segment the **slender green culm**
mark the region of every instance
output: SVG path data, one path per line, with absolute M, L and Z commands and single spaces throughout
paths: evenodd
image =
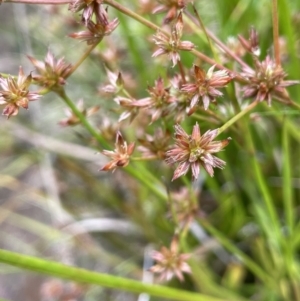
M 156 285 L 145 284 L 139 281 L 132 280 L 106 274 L 94 272 L 61 264 L 56 262 L 12 252 L 6 250 L 0 249 L 0 262 L 4 263 L 28 270 L 44 274 L 51 276 L 88 284 L 93 284 L 125 291 L 136 293 L 147 293 L 151 295 L 168 299 L 184 301 L 225 301 L 225 300 L 204 295 Z

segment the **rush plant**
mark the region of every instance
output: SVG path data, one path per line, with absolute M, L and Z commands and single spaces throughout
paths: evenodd
M 38 17 L 41 11 L 61 24 L 53 29 L 49 27 L 48 49 L 42 54 L 38 46 L 28 54 L 28 73 L 22 66 L 14 73 L 3 64 L 0 68 L 0 103 L 3 107 L 3 127 L 22 130 L 21 139 L 35 147 L 30 150 L 44 154 L 43 147 L 57 154 L 50 164 L 56 189 L 55 202 L 47 189 L 52 182 L 45 181 L 46 193 L 40 188 L 39 195 L 51 199 L 47 212 L 52 216 L 69 206 L 68 218 L 63 218 L 60 223 L 37 221 L 31 215 L 13 223 L 23 222 L 27 232 L 33 220 L 38 228 L 56 232 L 61 244 L 68 248 L 72 239 L 72 265 L 79 265 L 79 255 L 84 249 L 83 270 L 66 264 L 58 251 L 56 261 L 45 259 L 45 252 L 33 248 L 28 255 L 14 252 L 16 245 L 4 243 L 0 252 L 0 262 L 39 273 L 76 282 L 75 286 L 51 279 L 45 280 L 40 290 L 42 300 L 107 300 L 121 296 L 110 297 L 102 290 L 93 288 L 91 284 L 140 294 L 139 300 L 160 299 L 209 301 L 244 300 L 300 301 L 299 223 L 300 181 L 300 62 L 300 35 L 297 29 L 300 24 L 300 4 L 296 1 L 260 1 L 118 0 L 6 0 L 0 7 L 0 12 L 13 5 L 31 5 L 30 17 Z M 43 120 L 52 115 L 52 126 L 60 127 L 57 147 L 50 147 L 50 140 L 40 143 L 44 129 Z M 90 236 L 89 224 L 97 232 L 103 232 L 103 218 L 118 216 L 109 222 L 116 235 Z M 92 164 L 65 157 L 66 153 L 76 156 L 92 150 L 94 161 L 99 159 L 102 163 Z M 8 197 L 1 204 L 8 220 L 18 214 Z M 97 264 L 94 271 L 90 271 L 89 259 L 100 262 L 107 257 L 109 269 Z M 35 26 L 30 35 L 42 40 L 46 28 Z M 128 280 L 124 275 L 126 269 L 115 269 L 116 265 L 124 263 L 131 256 Z M 22 179 L 7 167 L 2 179 Z M 18 192 L 23 188 L 7 180 L 2 186 Z M 74 198 L 84 213 L 80 214 L 70 204 Z M 76 244 L 77 235 L 88 241 L 87 246 Z M 37 132 L 30 133 L 29 113 Z M 55 35 L 62 36 L 63 46 L 58 47 Z M 65 106 L 67 118 L 63 119 L 61 103 Z M 43 237 L 41 241 L 51 243 L 51 237 Z M 131 294 L 123 300 L 137 300 Z M 79 178 L 82 188 L 76 184 L 75 176 Z M 99 217 L 97 211 L 106 212 Z

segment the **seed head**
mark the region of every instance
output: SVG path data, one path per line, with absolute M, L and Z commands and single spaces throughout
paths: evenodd
M 170 110 L 169 105 L 172 101 L 172 97 L 169 92 L 169 89 L 164 87 L 164 82 L 162 78 L 160 77 L 156 82 L 155 80 L 155 85 L 152 87 L 148 87 L 148 91 L 150 95 L 150 97 L 144 98 L 133 102 L 132 105 L 138 107 L 151 109 L 151 122 L 155 121 L 162 116 L 165 116 L 169 114 Z
M 63 57 L 59 59 L 56 59 L 49 49 L 44 61 L 40 61 L 30 56 L 28 56 L 29 59 L 35 67 L 38 74 L 32 78 L 40 85 L 49 88 L 66 84 L 66 79 L 69 75 L 72 68 L 72 65 L 65 62 Z
M 229 73 L 225 70 L 221 70 L 214 72 L 215 65 L 210 68 L 207 73 L 202 69 L 194 64 L 194 72 L 195 82 L 190 84 L 184 84 L 181 89 L 181 91 L 191 94 L 191 100 L 189 114 L 190 115 L 196 110 L 196 106 L 201 98 L 203 103 L 204 109 L 207 110 L 209 106 L 210 102 L 216 102 L 216 97 L 220 97 L 224 94 L 217 89 L 224 87 L 232 80 L 233 76 L 229 75 Z
M 8 78 L 4 78 L 0 76 L 0 87 L 2 88 L 0 91 L 0 105 L 5 105 L 2 114 L 8 117 L 18 115 L 19 107 L 23 107 L 24 109 L 28 109 L 28 105 L 29 101 L 34 101 L 40 98 L 40 96 L 38 93 L 29 91 L 29 87 L 32 81 L 32 75 L 25 76 L 22 68 L 20 65 L 17 81 L 14 77 L 9 76 Z
M 186 5 L 189 0 L 157 0 L 162 4 L 158 6 L 153 10 L 154 15 L 156 13 L 167 12 L 166 16 L 164 18 L 163 23 L 166 24 L 170 23 L 173 20 L 177 17 L 177 11 L 183 9 Z
M 180 281 L 184 281 L 183 273 L 191 273 L 191 269 L 186 260 L 190 258 L 191 254 L 179 254 L 178 239 L 176 236 L 171 243 L 170 248 L 163 246 L 160 251 L 152 251 L 152 258 L 158 263 L 149 269 L 151 272 L 160 274 L 160 281 L 170 281 L 175 275 Z
M 72 38 L 81 40 L 86 41 L 88 45 L 91 45 L 99 43 L 103 38 L 105 36 L 109 35 L 115 30 L 119 23 L 118 19 L 116 17 L 113 21 L 109 22 L 108 17 L 107 11 L 104 9 L 102 9 L 96 13 L 96 23 L 89 19 L 86 22 L 87 31 L 81 31 L 77 33 L 73 33 L 69 35 Z
M 166 152 L 166 164 L 172 164 L 179 163 L 173 175 L 172 181 L 186 174 L 191 167 L 193 181 L 198 178 L 200 171 L 200 166 L 203 166 L 211 177 L 214 175 L 214 168 L 218 168 L 223 169 L 226 164 L 227 163 L 211 154 L 213 154 L 222 150 L 226 146 L 227 146 L 231 138 L 227 138 L 226 140 L 218 141 L 211 141 L 217 136 L 218 130 L 209 130 L 202 135 L 201 135 L 198 123 L 194 126 L 191 136 L 187 134 L 180 125 L 175 125 L 175 145 L 173 148 Z
M 139 148 L 137 149 L 143 153 L 143 157 L 147 158 L 155 156 L 160 159 L 165 159 L 165 153 L 167 150 L 169 146 L 170 134 L 168 131 L 164 131 L 160 128 L 157 128 L 153 136 L 149 135 L 148 135 L 143 139 L 138 139 L 139 143 L 142 145 L 138 147 Z
M 168 55 L 173 64 L 173 68 L 180 60 L 179 50 L 190 51 L 194 48 L 194 44 L 189 41 L 181 41 L 182 32 L 183 26 L 182 13 L 180 13 L 175 24 L 172 28 L 171 36 L 169 37 L 162 32 L 158 31 L 153 39 L 155 43 L 159 48 L 153 53 L 152 57 L 155 57 L 166 54 Z
M 277 65 L 268 55 L 265 60 L 261 62 L 255 58 L 255 69 L 248 67 L 243 68 L 242 76 L 249 82 L 243 89 L 244 94 L 243 95 L 244 98 L 255 97 L 256 100 L 261 101 L 266 100 L 269 106 L 271 105 L 272 97 L 276 98 L 278 100 L 286 103 L 290 100 L 289 96 L 285 88 L 285 87 L 296 84 L 300 83 L 299 81 L 293 80 L 288 81 L 284 80 L 286 74 L 281 66 Z
M 189 225 L 194 220 L 195 216 L 199 215 L 200 214 L 198 206 L 198 201 L 193 200 L 193 197 L 198 198 L 199 191 L 197 190 L 195 191 L 195 195 L 193 196 L 191 195 L 191 191 L 186 187 L 181 187 L 180 190 L 171 193 L 170 196 L 171 208 L 170 210 L 172 214 L 176 213 L 176 218 L 182 228 L 184 228 Z
M 131 142 L 128 146 L 126 141 L 124 140 L 120 131 L 118 131 L 116 136 L 115 149 L 114 151 L 103 150 L 102 153 L 103 154 L 113 159 L 103 167 L 99 170 L 107 171 L 110 170 L 114 171 L 116 168 L 120 167 L 124 167 L 128 165 L 130 160 L 130 156 L 131 156 L 134 150 L 135 144 Z

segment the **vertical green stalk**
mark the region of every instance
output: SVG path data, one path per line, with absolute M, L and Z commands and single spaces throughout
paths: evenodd
M 244 122 L 243 130 L 245 131 L 244 135 L 247 147 L 249 154 L 249 160 L 251 164 L 253 170 L 257 185 L 260 191 L 267 210 L 269 215 L 270 220 L 272 225 L 272 229 L 275 234 L 277 239 L 277 243 L 279 243 L 281 237 L 279 219 L 277 215 L 275 207 L 269 190 L 267 185 L 260 165 L 258 161 L 256 156 L 256 152 L 251 131 L 248 125 Z
M 285 253 L 285 257 L 286 267 L 292 282 L 294 275 L 294 246 L 293 242 L 294 224 L 295 219 L 294 214 L 293 192 L 292 183 L 292 176 L 290 155 L 290 151 L 288 127 L 285 116 L 283 123 L 282 141 L 283 159 L 282 169 L 283 175 L 283 202 L 285 214 L 286 224 L 287 229 L 286 238 L 282 241 L 284 245 Z
M 286 222 L 288 229 L 289 236 L 291 236 L 293 232 L 294 224 L 294 209 L 293 198 L 292 177 L 290 151 L 289 136 L 288 129 L 288 125 L 284 117 L 283 126 L 282 140 L 283 160 L 283 196 L 284 206 L 285 210 Z
M 87 120 L 85 116 L 80 111 L 72 101 L 67 95 L 64 90 L 63 87 L 62 89 L 58 89 L 54 91 L 64 100 L 64 101 L 67 105 L 78 118 L 82 124 L 90 133 L 97 141 L 102 148 L 107 147 L 109 147 L 107 142 L 106 141 L 95 129 Z

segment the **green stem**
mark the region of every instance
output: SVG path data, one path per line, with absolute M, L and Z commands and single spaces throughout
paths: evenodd
M 161 189 L 162 187 L 157 179 L 149 172 L 145 169 L 140 170 L 142 169 L 139 167 L 141 166 L 137 167 L 133 165 L 128 165 L 124 170 L 129 174 L 138 180 L 152 191 L 157 197 L 163 201 L 167 201 L 168 198 L 166 193 Z
M 228 128 L 237 121 L 254 108 L 259 102 L 258 100 L 257 100 L 253 102 L 247 107 L 225 123 L 223 126 L 218 129 L 218 135 L 225 131 Z
M 156 156 L 153 156 L 149 157 L 131 157 L 130 160 L 135 161 L 151 161 L 156 160 L 159 158 Z
M 104 0 L 103 3 L 107 4 L 113 7 L 123 13 L 134 19 L 144 25 L 153 30 L 163 32 L 167 37 L 171 37 L 169 33 L 165 31 L 160 27 L 136 13 L 130 10 L 113 0 Z M 229 69 L 218 63 L 214 60 L 200 52 L 194 49 L 193 48 L 190 52 L 192 53 L 197 57 L 212 65 L 216 65 L 217 68 L 226 70 L 236 77 L 234 79 L 244 82 L 244 79 L 235 72 Z
M 265 180 L 265 177 L 262 170 L 258 160 L 257 160 L 255 147 L 253 139 L 252 134 L 249 127 L 245 124 L 243 128 L 244 132 L 244 136 L 246 140 L 247 149 L 249 153 L 249 159 L 253 170 L 257 185 L 260 190 L 262 196 L 262 200 L 264 201 L 266 208 L 268 212 L 272 227 L 271 227 L 270 231 L 274 231 L 278 242 L 280 241 L 281 237 L 279 219 L 276 212 L 275 206 L 273 202 L 272 197 L 268 188 L 268 186 Z M 279 249 L 278 245 L 275 246 Z
M 94 48 L 99 44 L 97 43 L 92 45 L 88 48 L 88 49 L 80 58 L 73 66 L 72 64 L 72 69 L 70 71 L 68 75 L 68 77 L 77 70 L 77 69 L 90 54 Z
M 289 236 L 292 236 L 294 225 L 294 209 L 295 207 L 293 203 L 293 195 L 292 178 L 291 159 L 290 157 L 291 151 L 289 143 L 289 139 L 288 126 L 285 117 L 283 124 L 282 146 L 283 152 L 283 189 L 283 200 L 285 209 L 286 221 L 288 229 Z
M 158 187 L 161 187 L 159 180 L 153 176 L 150 172 L 145 169 L 142 170 L 139 168 L 134 167 L 131 165 L 123 169 L 128 173 L 138 180 L 146 186 L 158 197 L 163 200 L 167 200 L 166 194 Z M 102 148 L 111 148 L 106 141 L 94 128 L 87 120 L 85 116 L 83 115 L 69 98 L 63 89 L 55 91 L 65 102 L 71 109 L 74 114 L 78 117 L 82 124 L 98 142 Z
M 12 252 L 6 250 L 0 249 L 0 262 L 44 274 L 73 281 L 104 286 L 104 287 L 108 287 L 136 293 L 146 293 L 154 296 L 176 300 L 185 301 L 224 301 L 226 300 L 186 291 L 171 288 L 162 286 L 145 284 L 138 281 L 91 271 L 61 264 L 54 261 L 50 261 L 34 257 Z
M 105 0 L 102 2 L 113 7 L 124 14 L 125 14 L 139 22 L 143 24 L 149 28 L 154 30 L 156 31 L 160 31 L 164 33 L 169 36 L 169 34 L 161 29 L 161 27 L 160 27 L 136 13 L 127 8 L 123 6 L 117 2 L 113 0 Z
M 291 100 L 288 104 L 294 107 L 299 110 L 300 110 L 300 104 L 297 103 Z
M 109 147 L 108 143 L 105 140 L 95 129 L 87 120 L 85 116 L 80 111 L 72 101 L 67 95 L 64 90 L 64 89 L 61 88 L 61 89 L 55 91 L 64 101 L 71 109 L 72 111 L 80 121 L 85 128 L 89 131 L 91 135 L 95 138 L 102 148 L 107 147 Z

